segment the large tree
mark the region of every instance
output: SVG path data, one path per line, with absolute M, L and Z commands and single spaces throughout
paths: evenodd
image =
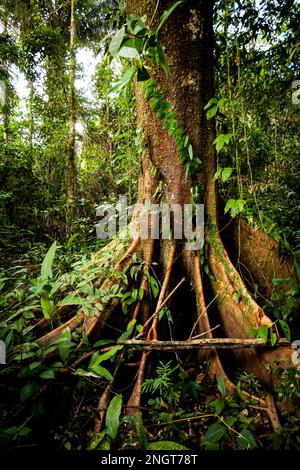
M 101 336 L 109 318 L 112 320 L 120 299 L 114 295 L 118 286 L 124 288 L 122 272 L 135 264 L 134 253 L 144 261 L 143 268 L 136 280 L 144 295 L 136 296 L 132 316 L 144 324 L 142 332 L 149 341 L 157 339 L 159 322 L 158 314 L 170 294 L 174 319 L 184 308 L 184 316 L 178 317 L 177 339 L 183 339 L 193 331 L 207 339 L 213 339 L 212 327 L 221 322 L 222 328 L 214 330 L 216 338 L 222 336 L 237 339 L 244 339 L 252 337 L 249 331 L 264 326 L 271 328 L 273 322 L 253 299 L 227 253 L 219 233 L 218 216 L 218 202 L 216 185 L 215 122 L 206 118 L 204 107 L 214 95 L 214 55 L 213 0 L 191 0 L 177 6 L 160 32 L 160 40 L 164 47 L 170 72 L 158 69 L 148 64 L 151 79 L 155 79 L 160 101 L 171 105 L 171 110 L 158 109 L 144 97 L 140 83 L 136 83 L 136 98 L 138 123 L 142 130 L 144 148 L 140 178 L 138 202 L 177 204 L 181 207 L 191 202 L 191 194 L 195 195 L 197 187 L 205 205 L 205 243 L 202 252 L 188 249 L 185 240 L 153 240 L 150 233 L 147 240 L 136 238 L 130 246 L 114 240 L 93 261 L 101 264 L 101 256 L 112 249 L 110 264 L 115 263 L 113 275 L 96 280 L 95 288 L 104 293 L 97 313 L 87 318 L 83 311 L 36 340 L 40 347 L 47 347 L 68 327 L 72 333 L 79 327 L 87 337 Z M 253 373 L 267 384 L 273 380 L 272 367 L 278 362 L 283 366 L 291 366 L 291 349 L 266 347 L 257 351 L 252 349 L 234 349 L 232 353 L 237 364 L 245 370 Z M 142 0 L 138 1 L 128 0 L 129 13 L 147 17 L 150 26 L 154 31 L 166 8 L 170 6 L 169 0 Z M 176 120 L 191 146 L 190 151 L 196 164 L 192 171 L 182 159 L 181 151 L 175 136 L 167 130 L 163 117 L 171 111 L 171 119 Z M 141 354 L 137 377 L 128 404 L 128 412 L 133 414 L 139 413 L 142 385 L 150 355 L 145 352 Z M 225 370 L 216 349 L 212 347 L 204 352 L 199 353 L 199 360 L 210 359 L 209 374 L 223 376 L 228 392 L 233 393 L 236 387 Z M 149 268 L 154 260 L 158 265 L 157 272 L 161 275 L 162 283 L 157 302 L 150 295 Z M 99 400 L 99 414 L 94 433 L 99 433 L 113 384 L 111 380 Z M 265 409 L 275 430 L 280 428 L 276 405 L 269 396 L 268 399 L 259 399 L 260 406 Z M 205 277 L 201 267 L 200 256 L 205 260 L 210 276 Z M 87 357 L 87 353 L 75 361 L 74 367 Z M 44 328 L 48 323 L 42 319 L 38 327 Z M 84 344 L 81 339 L 77 350 Z M 117 365 L 114 378 L 119 370 Z

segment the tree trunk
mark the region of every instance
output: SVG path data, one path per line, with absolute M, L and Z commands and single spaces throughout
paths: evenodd
M 210 313 L 222 323 L 222 330 L 220 334 L 235 338 L 246 338 L 251 337 L 249 330 L 258 328 L 263 325 L 271 326 L 271 321 L 250 296 L 239 275 L 231 262 L 222 242 L 218 231 L 216 183 L 214 177 L 216 169 L 216 157 L 213 143 L 215 138 L 215 122 L 206 119 L 204 107 L 214 95 L 213 49 L 214 45 L 213 22 L 213 0 L 198 1 L 180 5 L 165 24 L 161 32 L 161 41 L 164 46 L 171 72 L 168 77 L 161 69 L 155 75 L 158 85 L 172 105 L 184 131 L 189 137 L 195 152 L 202 160 L 202 169 L 196 180 L 204 184 L 204 198 L 206 218 L 206 257 L 209 268 L 215 280 L 211 283 L 215 298 Z M 191 202 L 191 189 L 196 183 L 195 178 L 185 177 L 184 166 L 180 164 L 180 157 L 173 138 L 169 137 L 162 124 L 143 97 L 138 84 L 136 90 L 137 113 L 138 121 L 142 128 L 147 146 L 147 153 L 143 163 L 143 171 L 139 194 L 139 202 L 153 198 L 158 180 L 163 181 L 163 198 L 168 203 L 186 204 Z M 181 243 L 180 252 L 187 276 L 194 278 L 198 310 L 198 331 L 203 334 L 211 329 L 206 305 L 202 275 L 197 253 L 187 252 Z M 291 350 L 279 349 L 258 355 L 255 351 L 239 351 L 234 353 L 235 359 L 247 370 L 267 382 L 271 382 L 271 376 L 264 366 L 265 358 L 270 362 L 285 359 L 287 364 L 291 364 Z M 128 5 L 129 12 L 152 18 L 152 28 L 156 24 L 163 12 L 171 3 L 167 0 L 158 3 L 154 0 L 140 1 L 129 0 Z M 216 351 L 209 354 L 213 364 L 213 373 L 224 373 Z M 156 179 L 150 176 L 150 165 L 156 166 Z M 166 245 L 161 243 L 163 252 Z M 212 337 L 209 332 L 206 337 Z M 166 258 L 163 253 L 162 260 Z
M 75 94 L 75 81 L 76 59 L 75 54 L 76 50 L 75 45 L 76 37 L 75 14 L 76 0 L 71 0 L 70 32 L 70 53 L 69 76 L 69 137 L 67 169 L 67 188 L 66 211 L 66 231 L 67 235 L 71 235 L 74 213 L 74 203 L 76 183 L 76 152 L 75 147 L 76 131 L 75 127 L 76 123 Z
M 184 131 L 188 136 L 195 152 L 202 160 L 200 173 L 186 176 L 175 141 L 167 132 L 143 96 L 140 86 L 136 85 L 137 118 L 143 132 L 146 153 L 143 159 L 139 187 L 138 202 L 163 202 L 183 206 L 191 201 L 191 189 L 197 185 L 202 184 L 205 209 L 205 252 L 188 250 L 184 240 L 153 240 L 150 235 L 146 240 L 135 239 L 127 250 L 115 240 L 103 249 L 115 252 L 109 263 L 114 264 L 114 273 L 109 277 L 97 280 L 94 287 L 105 290 L 122 286 L 122 278 L 119 274 L 133 264 L 133 252 L 144 261 L 142 273 L 136 282 L 136 287 L 143 291 L 143 297 L 137 297 L 132 309 L 132 319 L 144 324 L 142 330 L 134 339 L 144 336 L 147 342 L 158 339 L 173 340 L 187 339 L 194 340 L 199 334 L 204 341 L 216 338 L 226 337 L 236 339 L 240 345 L 252 337 L 248 330 L 265 325 L 272 327 L 272 322 L 252 298 L 231 261 L 223 244 L 218 230 L 216 185 L 214 177 L 216 169 L 216 157 L 213 143 L 215 138 L 215 122 L 206 119 L 204 107 L 214 95 L 213 52 L 214 45 L 213 24 L 213 0 L 191 0 L 178 6 L 165 24 L 161 32 L 161 41 L 164 46 L 171 72 L 168 76 L 162 70 L 150 71 L 171 104 Z M 266 362 L 282 361 L 282 367 L 291 366 L 291 356 L 294 351 L 287 347 L 263 348 L 258 352 L 253 349 L 233 349 L 232 356 L 238 365 L 268 383 L 272 380 L 272 376 L 265 366 Z M 36 341 L 40 347 L 48 347 L 67 327 L 72 332 L 80 326 L 86 338 L 101 333 L 120 301 L 113 294 L 95 317 L 86 317 L 82 311 Z M 165 9 L 171 5 L 169 0 L 140 0 L 128 0 L 128 12 L 147 16 L 153 29 Z M 134 386 L 127 404 L 129 414 L 137 414 L 140 410 L 142 385 L 151 352 L 142 352 Z M 234 393 L 236 388 L 232 380 L 228 377 L 215 347 L 199 351 L 199 360 L 210 360 L 209 374 L 223 377 L 228 393 Z M 159 331 L 159 314 L 164 306 L 173 301 L 172 316 L 177 322 L 179 310 L 185 312 L 173 337 L 161 338 L 163 332 Z M 157 302 L 150 297 L 148 270 L 154 260 L 158 262 L 155 270 L 162 280 Z M 280 425 L 272 397 L 264 399 L 255 397 L 268 414 L 274 430 L 279 431 Z M 98 407 L 101 411 L 95 426 L 96 434 L 100 431 L 103 420 L 103 410 L 107 405 L 114 378 L 100 398 Z M 210 274 L 210 279 L 204 278 L 200 261 L 200 254 L 204 254 Z M 93 261 L 101 264 L 101 252 Z M 73 113 L 70 129 L 74 129 L 75 117 Z M 186 280 L 193 284 L 193 290 L 188 289 Z M 76 366 L 84 359 L 84 355 L 76 361 Z M 221 328 L 212 328 L 213 324 L 221 324 Z M 116 366 L 114 379 L 120 367 Z M 74 140 L 74 133 L 70 132 L 70 137 Z M 253 397 L 243 392 L 248 399 Z M 83 345 L 82 340 L 76 350 Z M 206 341 L 212 346 L 214 341 Z
M 34 127 L 34 112 L 33 108 L 34 104 L 34 88 L 32 79 L 28 79 L 29 91 L 29 138 L 28 136 L 29 144 L 29 148 L 28 163 L 30 168 L 32 168 L 33 160 L 33 147 Z

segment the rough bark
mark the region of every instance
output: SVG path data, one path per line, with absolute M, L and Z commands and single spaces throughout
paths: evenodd
M 259 293 L 263 296 L 269 298 L 276 289 L 273 283 L 274 278 L 298 280 L 292 257 L 282 251 L 279 243 L 268 235 L 257 228 L 247 224 L 242 220 L 238 221 L 233 221 L 233 226 L 228 234 L 224 238 L 224 242 L 228 248 L 230 256 L 233 262 L 237 264 L 237 258 L 236 254 L 240 252 L 240 268 L 245 278 L 250 283 L 256 283 L 259 287 Z M 237 228 L 240 223 L 240 230 Z
M 178 7 L 172 15 L 171 19 L 166 23 L 161 35 L 171 72 L 170 76 L 166 76 L 162 71 L 156 72 L 154 78 L 171 103 L 184 130 L 189 136 L 195 152 L 202 159 L 202 172 L 197 178 L 204 183 L 205 191 L 206 224 L 206 253 L 207 261 L 215 280 L 212 285 L 216 298 L 213 310 L 217 304 L 219 317 L 226 337 L 249 338 L 249 329 L 258 328 L 263 324 L 271 325 L 271 321 L 251 297 L 228 255 L 220 237 L 218 229 L 217 191 L 214 177 L 216 169 L 216 158 L 213 142 L 215 138 L 215 124 L 213 120 L 207 120 L 204 111 L 204 106 L 214 95 L 214 70 L 213 58 L 214 38 L 212 18 L 213 1 L 191 1 Z M 179 155 L 173 139 L 169 138 L 161 123 L 143 98 L 140 90 L 137 85 L 137 116 L 146 138 L 148 152 L 144 164 L 144 182 L 146 179 L 146 167 L 150 162 L 154 164 L 163 183 L 163 198 L 169 203 L 183 204 L 190 202 L 191 178 L 185 178 L 183 166 L 179 163 Z M 240 351 L 235 354 L 237 361 L 266 382 L 270 382 L 270 376 L 263 364 L 263 359 L 254 351 Z M 137 2 L 128 1 L 129 12 L 134 12 L 152 19 L 154 25 L 163 12 L 169 5 L 168 1 L 159 2 L 158 7 L 155 1 L 149 0 Z M 291 350 L 268 354 L 268 360 L 283 356 L 290 365 Z M 198 301 L 202 306 L 202 310 L 206 310 L 204 289 L 199 278 Z M 184 253 L 185 264 L 188 269 L 186 273 L 189 277 L 193 271 L 191 264 L 194 254 Z M 203 333 L 210 325 L 209 320 L 203 321 L 203 315 L 199 324 Z M 141 185 L 140 200 L 145 199 L 145 188 Z M 151 188 L 151 176 L 147 188 Z M 152 18 L 154 10 L 157 14 Z

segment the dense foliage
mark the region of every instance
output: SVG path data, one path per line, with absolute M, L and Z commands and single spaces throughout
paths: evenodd
M 10 388 L 9 405 L 20 402 L 16 419 L 12 424 L 6 406 L 1 407 L 0 447 L 47 443 L 55 448 L 77 449 L 86 448 L 160 448 L 173 448 L 169 441 L 177 441 L 177 448 L 211 449 L 228 448 L 256 449 L 263 448 L 287 449 L 299 447 L 300 420 L 292 412 L 300 397 L 299 378 L 294 370 L 278 371 L 281 379 L 274 384 L 274 395 L 290 404 L 290 411 L 284 413 L 282 434 L 274 433 L 256 403 L 242 399 L 244 390 L 265 395 L 263 385 L 253 376 L 242 371 L 236 372 L 239 396 L 228 396 L 221 376 L 214 382 L 205 375 L 205 364 L 199 366 L 189 354 L 180 363 L 163 355 L 153 367 L 152 376 L 144 381 L 143 392 L 147 409 L 144 421 L 128 416 L 121 419 L 122 395 L 132 379 L 132 373 L 116 386 L 120 390 L 111 401 L 107 412 L 105 429 L 90 444 L 98 393 L 112 377 L 109 367 L 113 361 L 124 362 L 120 346 L 110 347 L 121 334 L 126 340 L 134 328 L 139 332 L 142 326 L 129 320 L 126 331 L 112 331 L 112 336 L 92 344 L 86 341 L 84 352 L 91 348 L 90 362 L 81 366 L 59 382 L 58 375 L 68 362 L 77 359 L 73 338 L 68 331 L 43 351 L 34 341 L 35 319 L 52 321 L 54 314 L 63 315 L 65 307 L 80 308 L 90 317 L 113 297 L 120 298 L 124 315 L 143 293 L 134 288 L 127 293 L 126 286 L 144 270 L 143 260 L 137 259 L 130 273 L 122 272 L 120 285 L 99 293 L 92 283 L 111 273 L 113 254 L 109 249 L 98 264 L 96 251 L 106 243 L 95 238 L 96 208 L 102 202 L 116 203 L 120 195 L 126 195 L 130 204 L 135 203 L 144 144 L 140 129 L 136 126 L 134 80 L 142 81 L 145 96 L 178 146 L 186 172 L 194 174 L 197 199 L 203 195 L 203 187 L 196 179 L 201 157 L 196 155 L 169 104 L 148 72 L 149 61 L 169 73 L 168 62 L 159 39 L 159 30 L 172 14 L 172 7 L 153 32 L 146 18 L 127 17 L 123 1 L 77 0 L 75 14 L 76 27 L 74 101 L 70 100 L 71 55 L 70 44 L 71 17 L 70 2 L 41 0 L 25 1 L 3 0 L 0 5 L 0 339 L 5 341 L 7 354 L 12 360 L 6 367 L 0 366 L 0 388 Z M 216 87 L 215 97 L 206 105 L 207 120 L 216 118 L 218 167 L 216 175 L 224 213 L 244 220 L 279 241 L 283 256 L 291 257 L 300 279 L 300 266 L 297 261 L 300 252 L 299 141 L 299 36 L 300 12 L 296 1 L 241 1 L 218 0 L 214 10 Z M 289 290 L 276 292 L 270 299 L 260 299 L 263 307 L 272 311 L 289 340 L 299 304 L 299 283 L 288 281 Z M 70 116 L 75 115 L 75 198 L 71 234 L 66 227 Z M 153 297 L 157 297 L 160 287 L 149 266 L 148 275 Z M 171 324 L 173 315 L 166 307 L 160 315 Z M 1 377 L 17 377 L 18 387 L 11 378 L 2 385 Z M 273 284 L 281 286 L 287 281 L 276 279 Z M 21 359 L 26 362 L 20 370 L 17 364 Z M 42 385 L 48 389 L 38 396 Z M 128 362 L 136 360 L 133 353 Z M 250 289 L 256 293 L 254 282 Z

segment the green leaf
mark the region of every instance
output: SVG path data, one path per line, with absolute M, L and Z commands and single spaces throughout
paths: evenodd
M 134 38 L 135 39 L 129 39 L 123 42 L 123 44 L 118 53 L 118 55 L 124 58 L 140 59 L 139 58 L 140 56 L 140 52 L 142 44 L 142 40 Z
M 209 407 L 213 407 L 215 410 L 217 415 L 220 415 L 224 409 L 225 405 L 225 400 L 223 399 L 218 399 L 213 401 L 208 404 Z
M 49 320 L 52 318 L 53 312 L 53 303 L 49 298 L 48 293 L 43 293 L 40 300 L 42 312 L 45 318 L 45 319 Z
M 191 144 L 189 144 L 188 149 L 188 151 L 190 159 L 191 161 L 193 158 L 193 154 L 194 156 L 193 152 L 193 148 Z
M 89 369 L 91 370 L 101 377 L 103 377 L 109 381 L 112 381 L 113 379 L 113 377 L 109 371 L 109 370 L 97 364 L 95 364 Z
M 232 218 L 234 218 L 235 217 L 244 210 L 244 206 L 246 203 L 246 201 L 244 200 L 239 199 L 237 200 L 233 199 L 229 199 L 226 204 L 225 207 L 224 211 L 225 215 L 229 210 Z
M 132 14 L 127 17 L 127 25 L 129 32 L 136 36 L 140 36 L 139 37 L 144 35 L 148 29 L 145 24 L 139 16 L 135 14 Z
M 169 75 L 170 72 L 166 56 L 162 47 L 161 43 L 158 40 L 157 45 L 157 52 L 159 63 L 166 74 Z
M 111 41 L 109 47 L 109 51 L 113 57 L 116 57 L 118 53 L 125 35 L 125 27 L 122 27 L 121 29 L 116 32 Z
M 72 343 L 71 342 L 71 332 L 69 327 L 67 327 L 60 335 L 57 339 L 53 344 L 57 344 L 58 346 L 58 350 L 62 361 L 66 361 L 66 360 L 69 356 Z
M 222 173 L 222 169 L 223 171 L 222 167 L 218 167 L 216 172 L 214 176 L 215 181 L 216 180 L 220 178 Z
M 213 99 L 212 97 L 204 108 L 204 110 L 207 110 L 213 106 L 217 106 L 218 102 L 218 99 L 214 97 Z
M 253 449 L 257 448 L 257 445 L 254 437 L 251 431 L 245 428 L 241 431 L 239 436 L 237 438 L 237 443 L 240 449 Z
M 116 346 L 104 353 L 100 355 L 97 354 L 99 353 L 94 353 L 91 359 L 89 367 L 90 368 L 97 364 L 99 364 L 111 358 L 116 355 L 116 354 L 119 350 L 123 349 L 124 346 L 120 345 L 116 345 Z
M 172 450 L 190 450 L 185 446 L 183 445 L 173 441 L 157 441 L 147 445 L 147 450 L 167 450 L 165 451 Z
M 110 446 L 109 437 L 107 436 L 107 432 L 108 431 L 104 430 L 90 443 L 87 449 L 88 450 L 110 450 Z
M 109 339 L 102 339 L 93 344 L 93 348 L 95 348 L 105 346 L 109 344 L 111 344 L 115 342 L 115 340 Z
M 144 296 L 144 291 L 142 287 L 140 287 L 138 293 L 139 291 L 139 299 L 142 300 Z
M 257 331 L 257 336 L 265 343 L 267 343 L 269 334 L 269 329 L 267 325 L 261 325 Z
M 177 0 L 179 1 L 175 1 L 169 8 L 164 11 L 160 19 L 160 21 L 156 29 L 155 34 L 157 37 L 158 35 L 160 30 L 166 21 L 175 9 L 182 3 L 183 3 L 183 0 Z
M 116 96 L 122 89 L 132 81 L 134 77 L 137 72 L 137 67 L 130 67 L 124 74 L 113 86 L 110 90 L 107 96 L 111 98 Z
M 55 240 L 54 242 L 49 249 L 42 263 L 41 270 L 41 277 L 44 278 L 52 278 L 52 266 L 55 254 L 57 248 L 57 244 Z
M 159 286 L 157 281 L 154 277 L 150 276 L 149 275 L 149 280 L 152 292 L 154 297 L 156 298 L 158 296 L 159 292 Z
M 40 375 L 41 378 L 44 379 L 53 379 L 55 378 L 55 374 L 53 370 L 47 370 L 43 372 Z
M 75 233 L 68 239 L 68 240 L 66 244 L 66 249 L 70 249 L 75 239 L 79 236 L 79 232 Z
M 116 438 L 120 423 L 120 417 L 122 406 L 122 396 L 121 394 L 117 394 L 111 401 L 108 407 L 106 415 L 106 429 L 108 434 L 111 438 L 113 440 Z
M 20 392 L 20 398 L 21 402 L 23 402 L 27 400 L 33 396 L 38 390 L 38 385 L 35 383 L 31 383 L 22 387 L 21 391 Z
M 73 294 L 68 294 L 68 295 L 56 305 L 60 306 L 75 305 L 80 305 L 82 304 L 84 300 L 79 296 L 77 296 Z
M 223 377 L 219 376 L 216 377 L 218 388 L 223 398 L 226 397 L 227 392 L 226 391 L 226 386 Z
M 279 323 L 284 334 L 286 338 L 290 341 L 291 339 L 291 332 L 289 326 L 285 320 L 279 319 Z
M 209 108 L 206 113 L 206 117 L 208 120 L 212 119 L 216 115 L 218 111 L 218 107 L 216 106 L 212 106 L 214 107 Z
M 27 427 L 24 427 L 20 429 L 17 434 L 19 436 L 27 436 L 31 431 L 32 433 L 32 429 Z
M 271 342 L 271 346 L 274 346 L 275 345 L 277 341 L 277 337 L 276 333 L 275 333 L 271 331 L 271 338 L 270 336 Z
M 222 425 L 218 424 L 214 423 L 216 424 L 212 424 L 208 429 L 204 437 L 204 441 L 207 441 L 215 443 L 220 441 L 225 434 L 226 434 L 226 430 Z
M 226 182 L 230 177 L 232 173 L 233 169 L 230 167 L 225 167 L 224 169 L 223 167 L 222 174 L 221 178 L 223 182 Z
M 218 154 L 226 144 L 227 145 L 230 141 L 233 135 L 234 134 L 219 134 L 213 143 L 216 145 L 216 150 Z

